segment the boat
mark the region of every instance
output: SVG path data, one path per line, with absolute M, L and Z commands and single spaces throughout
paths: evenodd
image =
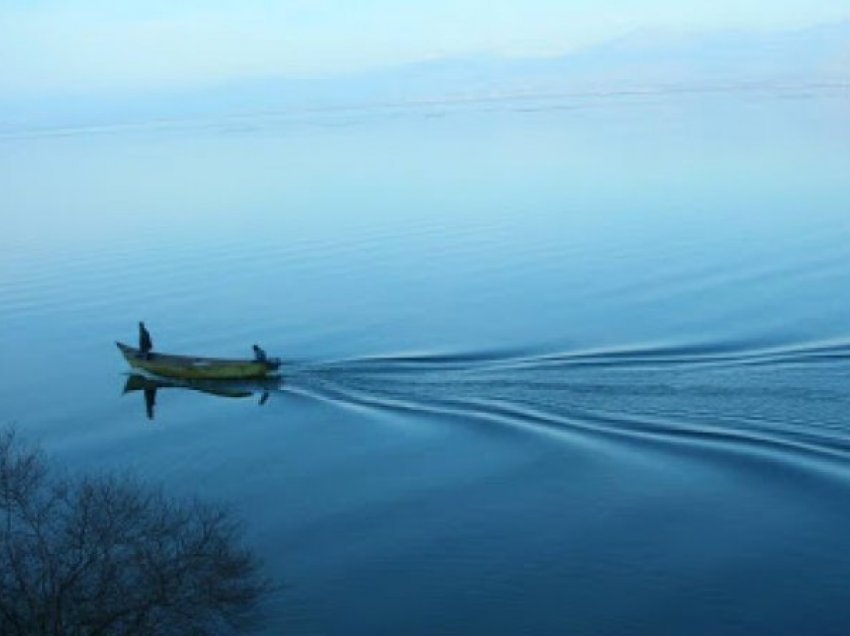
M 274 374 L 279 370 L 281 363 L 279 359 L 271 358 L 266 360 L 246 359 L 225 359 L 155 353 L 151 352 L 146 357 L 138 349 L 120 342 L 115 343 L 131 367 L 159 376 L 184 379 L 207 380 L 252 379 L 267 377 Z

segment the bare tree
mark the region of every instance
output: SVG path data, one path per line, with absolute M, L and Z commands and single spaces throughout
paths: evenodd
M 254 556 L 241 546 L 238 526 L 226 511 L 195 500 L 175 500 L 128 477 L 102 477 L 75 479 L 50 470 L 42 452 L 22 446 L 12 430 L 0 431 L 0 635 L 72 635 L 191 635 L 242 633 L 256 626 L 257 605 L 271 589 Z

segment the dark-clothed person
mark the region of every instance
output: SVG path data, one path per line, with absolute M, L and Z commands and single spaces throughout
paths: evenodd
M 267 355 L 265 351 L 254 343 L 253 348 L 255 360 L 259 362 L 267 362 Z
M 152 339 L 143 322 L 139 322 L 139 348 L 141 356 L 146 359 L 149 359 L 153 346 Z

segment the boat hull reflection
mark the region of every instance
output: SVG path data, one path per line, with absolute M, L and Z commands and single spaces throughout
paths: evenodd
M 271 377 L 253 380 L 207 380 L 166 378 L 136 373 L 132 373 L 127 376 L 123 390 L 124 395 L 140 391 L 144 396 L 146 414 L 149 419 L 154 419 L 157 391 L 164 389 L 178 389 L 194 391 L 222 398 L 248 398 L 260 394 L 259 405 L 266 403 L 272 391 L 278 390 L 282 385 L 282 379 L 278 377 Z

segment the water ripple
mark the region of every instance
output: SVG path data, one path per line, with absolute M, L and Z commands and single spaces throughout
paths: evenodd
M 749 349 L 731 343 L 629 348 L 527 356 L 521 352 L 485 351 L 475 353 L 401 354 L 291 365 L 284 390 L 350 407 L 439 415 L 468 422 L 486 420 L 519 432 L 547 432 L 576 442 L 576 435 L 622 440 L 631 445 L 653 441 L 696 447 L 717 446 L 740 452 L 756 452 L 791 461 L 845 462 L 850 456 L 850 429 L 846 417 L 850 401 L 843 385 L 850 342 L 831 342 L 788 345 Z

